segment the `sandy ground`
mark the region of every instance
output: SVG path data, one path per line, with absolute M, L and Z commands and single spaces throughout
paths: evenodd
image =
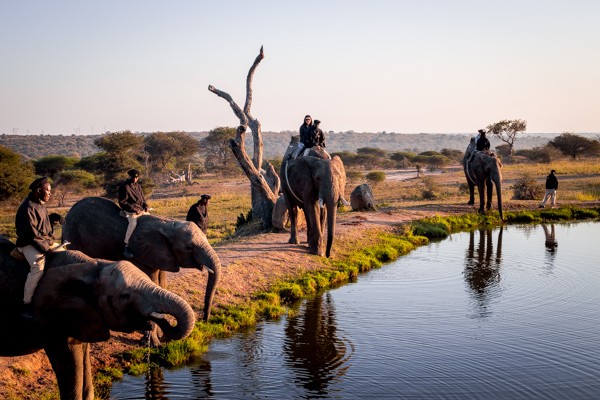
M 248 299 L 251 294 L 263 289 L 267 289 L 272 282 L 300 275 L 306 271 L 323 268 L 317 257 L 308 254 L 305 241 L 299 245 L 288 244 L 289 232 L 265 233 L 231 239 L 214 247 L 222 262 L 223 270 L 221 282 L 218 288 L 215 300 L 215 306 L 236 304 Z M 462 214 L 474 211 L 473 207 L 463 204 L 408 204 L 392 210 L 383 209 L 376 212 L 353 212 L 339 213 L 336 228 L 336 241 L 355 243 L 357 247 L 364 245 L 369 232 L 373 229 L 391 231 L 398 228 L 399 224 L 434 215 Z M 55 386 L 55 378 L 44 352 L 39 352 L 28 356 L 8 358 L 0 358 L 0 399 L 9 398 L 39 398 L 41 394 Z M 206 276 L 206 272 L 188 269 L 175 273 L 168 273 L 168 288 L 187 300 L 199 315 L 201 314 Z M 137 333 L 128 335 L 115 333 L 108 342 L 93 344 L 93 366 L 97 369 L 114 362 L 113 355 L 136 345 L 141 336 Z M 507 205 L 506 210 L 537 207 L 537 202 L 513 202 Z M 332 258 L 336 257 L 336 246 L 334 242 Z M 305 232 L 300 232 L 301 240 L 306 238 Z M 599 204 L 583 204 L 590 208 Z

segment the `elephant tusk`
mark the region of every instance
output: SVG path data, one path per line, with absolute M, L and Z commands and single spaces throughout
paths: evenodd
M 210 273 L 214 274 L 214 270 L 206 266 L 203 266 L 207 269 L 208 273 Z
M 164 319 L 166 318 L 166 314 L 155 312 L 153 312 L 149 315 L 153 318 L 158 319 Z
M 323 209 L 324 207 L 324 202 L 322 198 L 319 198 L 318 202 L 319 204 L 319 208 Z
M 345 198 L 341 197 L 340 198 L 341 200 L 343 205 L 345 206 L 349 206 L 351 205 Z

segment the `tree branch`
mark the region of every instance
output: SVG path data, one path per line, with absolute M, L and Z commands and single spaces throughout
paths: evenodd
M 247 155 L 245 149 L 245 134 L 246 126 L 238 126 L 236 134 L 236 139 L 230 139 L 229 144 L 240 165 L 240 166 L 255 188 L 266 198 L 275 203 L 277 199 L 276 195 L 273 192 L 258 169 L 256 169 L 254 165 Z
M 211 85 L 209 85 L 208 90 L 214 93 L 218 96 L 226 100 L 230 105 L 234 113 L 238 118 L 240 122 L 240 125 L 248 126 L 248 120 L 245 114 L 242 110 L 227 92 L 222 91 L 218 89 Z

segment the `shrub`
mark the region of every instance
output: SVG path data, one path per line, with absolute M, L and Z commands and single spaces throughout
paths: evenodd
M 385 172 L 381 171 L 371 171 L 373 172 L 369 172 L 366 176 L 366 178 L 370 183 L 374 184 L 379 183 L 385 181 L 386 177 Z
M 543 196 L 544 192 L 542 185 L 535 181 L 535 180 L 532 176 L 528 174 L 524 174 L 516 180 L 515 184 L 512 187 L 514 195 L 512 199 L 521 200 L 533 200 L 541 198 Z

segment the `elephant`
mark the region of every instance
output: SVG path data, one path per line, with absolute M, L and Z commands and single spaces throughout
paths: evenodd
M 44 348 L 57 378 L 61 400 L 93 400 L 94 396 L 89 343 L 109 340 L 110 331 L 129 332 L 147 329 L 150 322 L 158 324 L 168 339 L 181 339 L 187 337 L 193 329 L 196 319 L 191 306 L 180 297 L 156 285 L 143 272 L 127 261 L 112 261 L 95 259 L 77 251 L 68 250 L 60 252 L 47 253 L 44 273 L 35 291 L 32 302 L 35 319 L 23 319 L 21 314 L 24 284 L 30 268 L 26 260 L 17 260 L 9 255 L 15 246 L 7 239 L 0 237 L 0 303 L 2 307 L 0 318 L 0 356 L 7 357 L 31 354 Z M 175 319 L 177 326 L 171 326 L 167 319 L 169 315 Z
M 206 267 L 208 274 L 203 313 L 203 320 L 208 321 L 215 292 L 221 273 L 221 263 L 219 257 L 209 243 L 204 233 L 192 222 L 183 221 L 151 215 L 143 215 L 138 218 L 138 224 L 129 241 L 129 246 L 135 257 L 128 260 L 150 276 L 154 282 L 166 287 L 166 281 L 164 271 L 177 272 L 182 268 L 196 268 L 200 270 Z M 116 260 L 124 259 L 123 253 L 125 232 L 128 224 L 126 218 L 120 216 L 120 207 L 109 199 L 100 197 L 87 197 L 75 203 L 66 215 L 62 233 L 64 240 L 70 242 L 69 249 L 79 250 L 92 257 Z
M 350 204 L 343 198 L 346 181 L 346 174 L 342 160 L 337 155 L 330 159 L 317 149 L 313 148 L 310 155 L 294 159 L 290 157 L 297 144 L 293 139 L 285 155 L 280 171 L 282 189 L 291 224 L 291 235 L 288 243 L 299 243 L 297 236 L 298 232 L 297 221 L 298 208 L 302 209 L 305 215 L 307 227 L 307 239 L 310 253 L 321 256 L 323 255 L 323 243 L 325 224 L 325 217 L 327 220 L 327 236 L 325 256 L 330 258 L 335 232 L 335 223 L 338 201 L 348 205 Z
M 480 202 L 479 212 L 484 214 L 484 203 L 487 198 L 486 206 L 487 211 L 491 209 L 492 195 L 492 181 L 496 188 L 498 207 L 501 220 L 503 220 L 502 195 L 501 189 L 502 187 L 502 176 L 501 174 L 502 164 L 500 160 L 494 153 L 485 151 L 476 151 L 473 153 L 469 152 L 472 142 L 467 150 L 463 159 L 463 167 L 469 188 L 470 198 L 468 204 L 473 206 L 474 202 L 474 187 L 477 186 L 479 194 Z M 484 183 L 487 190 L 487 197 L 484 191 Z

